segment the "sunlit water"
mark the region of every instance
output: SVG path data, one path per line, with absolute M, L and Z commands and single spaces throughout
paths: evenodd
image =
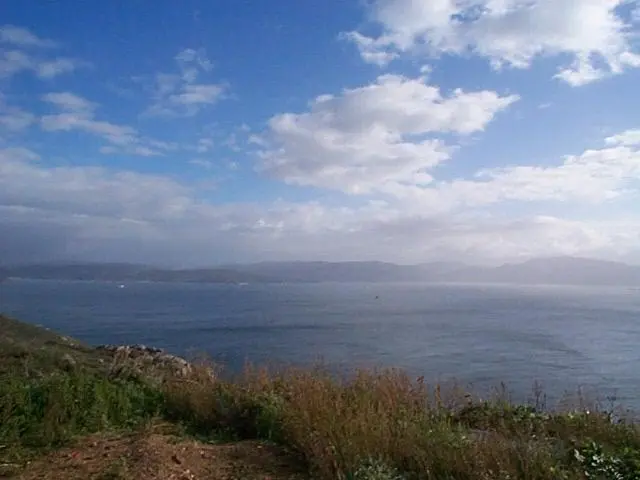
M 597 392 L 602 399 L 613 395 L 626 406 L 638 408 L 640 399 L 640 291 L 632 289 L 608 289 L 552 287 L 447 286 L 396 284 L 249 285 L 245 286 L 136 283 L 121 288 L 111 283 L 23 281 L 13 280 L 0 285 L 0 311 L 51 328 L 93 344 L 119 344 L 140 343 L 161 347 L 179 354 L 205 352 L 236 370 L 246 361 L 304 365 L 322 361 L 330 367 L 340 369 L 361 366 L 401 367 L 434 382 L 454 380 L 481 389 L 499 386 L 503 381 L 518 399 L 529 395 L 536 380 L 551 397 L 583 387 L 587 392 Z

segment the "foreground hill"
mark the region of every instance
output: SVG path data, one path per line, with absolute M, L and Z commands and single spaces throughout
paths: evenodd
M 281 447 L 258 440 L 232 440 L 223 432 L 210 432 L 203 441 L 196 440 L 179 422 L 167 422 L 169 415 L 164 409 L 162 385 L 149 369 L 140 370 L 140 355 L 122 357 L 122 353 L 129 353 L 137 347 L 122 347 L 117 351 L 106 348 L 94 348 L 62 335 L 0 315 L 0 478 L 15 478 L 23 480 L 200 480 L 204 479 L 295 480 L 308 478 L 298 459 Z M 147 349 L 155 354 L 154 359 L 161 358 L 160 351 Z M 153 367 L 164 367 L 155 361 Z
M 129 355 L 133 348 L 92 348 L 54 333 L 0 316 L 0 472 L 0 476 L 29 480 L 106 479 L 116 480 L 151 479 L 285 480 L 304 479 L 332 480 L 551 479 L 610 479 L 633 480 L 640 478 L 640 427 L 622 410 L 603 410 L 583 399 L 558 411 L 546 409 L 541 395 L 529 405 L 512 405 L 504 396 L 483 400 L 461 391 L 427 386 L 423 378 L 413 379 L 398 371 L 359 372 L 341 381 L 320 370 L 287 370 L 277 374 L 254 368 L 232 381 L 220 379 L 214 366 L 197 363 L 176 375 L 148 376 L 150 370 L 138 369 L 138 356 Z M 159 353 L 154 349 L 136 348 L 132 350 Z

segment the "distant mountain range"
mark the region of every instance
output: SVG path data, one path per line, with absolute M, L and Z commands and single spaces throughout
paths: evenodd
M 221 283 L 306 283 L 329 282 L 427 282 L 591 285 L 617 285 L 640 286 L 640 267 L 616 262 L 569 257 L 535 259 L 516 264 L 507 264 L 497 267 L 479 267 L 455 263 L 439 262 L 408 266 L 381 262 L 268 262 L 194 269 L 166 269 L 130 264 L 41 264 L 23 265 L 0 268 L 0 278 L 15 278 L 128 282 L 135 281 Z

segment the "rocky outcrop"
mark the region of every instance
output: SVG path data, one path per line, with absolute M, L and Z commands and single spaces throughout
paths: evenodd
M 115 376 L 130 375 L 142 375 L 154 379 L 161 380 L 167 376 L 180 377 L 185 377 L 191 373 L 193 369 L 192 364 L 183 358 L 175 355 L 169 354 L 160 348 L 148 347 L 144 345 L 101 345 L 95 348 L 100 352 L 108 354 L 112 359 L 112 364 L 110 368 L 110 373 Z

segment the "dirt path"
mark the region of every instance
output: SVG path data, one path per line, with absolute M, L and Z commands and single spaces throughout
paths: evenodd
M 301 469 L 296 467 L 296 461 L 279 448 L 255 442 L 240 442 L 223 445 L 210 445 L 161 434 L 153 433 L 133 436 L 94 436 L 83 439 L 73 448 L 64 449 L 34 462 L 17 478 L 24 480 L 160 480 L 203 480 L 207 479 L 234 480 L 302 480 L 308 478 Z

